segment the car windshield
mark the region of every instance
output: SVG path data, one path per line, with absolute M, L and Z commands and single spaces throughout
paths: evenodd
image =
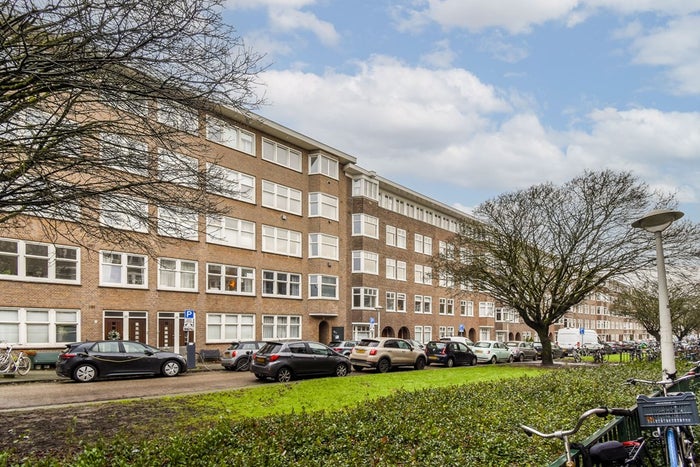
M 238 349 L 241 344 L 237 342 L 234 342 L 229 346 L 228 350 L 233 350 Z
M 518 342 L 508 342 L 505 344 L 509 347 L 516 347 L 518 346 Z
M 333 341 L 328 344 L 329 347 L 336 347 L 341 346 L 342 342 L 340 341 Z
M 379 346 L 379 341 L 375 340 L 367 339 L 363 339 L 359 342 L 358 346 L 375 347 Z
M 281 349 L 283 344 L 279 343 L 267 343 L 260 349 L 259 353 L 264 355 L 269 354 L 273 354 L 278 353 Z

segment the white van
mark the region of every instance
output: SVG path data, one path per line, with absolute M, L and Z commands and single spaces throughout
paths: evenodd
M 562 328 L 557 331 L 557 343 L 566 354 L 575 347 L 580 348 L 585 346 L 594 349 L 602 347 L 599 341 L 598 336 L 595 330 L 588 329 L 584 329 L 583 335 L 580 328 Z

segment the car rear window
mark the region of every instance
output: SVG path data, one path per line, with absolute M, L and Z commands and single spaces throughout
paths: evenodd
M 360 346 L 371 347 L 376 347 L 379 345 L 379 341 L 375 340 L 367 339 L 363 339 L 356 345 Z
M 235 342 L 231 344 L 227 350 L 234 350 L 238 349 L 241 344 L 237 342 Z
M 265 354 L 265 355 L 278 353 L 281 349 L 283 344 L 279 343 L 266 343 L 260 350 L 258 353 L 261 354 Z
M 427 348 L 431 351 L 440 351 L 446 347 L 446 343 L 442 342 L 431 342 L 427 344 Z

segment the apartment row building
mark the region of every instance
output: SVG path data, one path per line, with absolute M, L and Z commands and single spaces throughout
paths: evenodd
M 221 113 L 164 118 L 160 124 L 176 126 L 200 141 L 202 152 L 191 159 L 193 164 L 215 164 L 236 189 L 219 193 L 228 214 L 216 216 L 183 215 L 164 206 L 142 206 L 164 223 L 155 231 L 149 231 L 124 216 L 106 215 L 101 219 L 106 228 L 138 230 L 140 234 L 163 240 L 156 256 L 121 244 L 96 239 L 90 248 L 52 240 L 41 227 L 44 217 L 29 218 L 25 228 L 0 230 L 0 340 L 33 349 L 60 349 L 67 342 L 118 337 L 182 352 L 188 342 L 199 348 L 224 348 L 233 340 L 309 339 L 324 342 L 377 335 L 409 338 L 423 341 L 461 334 L 474 340 L 493 339 L 505 340 L 537 337 L 511 311 L 478 291 L 462 289 L 458 295 L 447 280 L 433 276 L 430 258 L 444 248 L 466 214 L 360 167 L 355 157 L 264 118 L 222 109 Z M 602 297 L 591 297 L 591 301 L 564 318 L 561 326 L 592 327 L 612 341 L 647 336 L 634 322 L 610 315 Z M 106 209 L 112 200 L 105 197 L 99 201 Z M 168 164 L 167 154 L 161 153 L 159 163 Z

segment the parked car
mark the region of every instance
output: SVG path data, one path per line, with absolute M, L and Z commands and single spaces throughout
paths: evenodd
M 514 360 L 517 361 L 522 362 L 526 360 L 537 360 L 537 351 L 534 347 L 532 342 L 520 341 L 510 341 L 505 344 L 511 349 Z
M 474 346 L 473 350 L 477 357 L 479 362 L 489 362 L 494 364 L 498 362 L 513 362 L 513 356 L 510 349 L 504 343 L 497 341 L 479 341 Z
M 426 364 L 427 358 L 423 350 L 412 346 L 407 340 L 398 338 L 370 338 L 366 339 L 362 339 L 353 349 L 350 356 L 350 360 L 355 370 L 360 371 L 365 368 L 373 368 L 382 373 L 385 373 L 396 367 L 407 366 L 411 366 L 419 370 L 424 368 Z
M 151 376 L 160 375 L 172 377 L 187 371 L 187 364 L 185 358 L 178 354 L 164 351 L 140 342 L 113 340 L 105 341 L 87 341 L 68 344 L 59 355 L 56 365 L 56 371 L 57 375 L 70 378 L 78 382 L 91 382 L 98 378 L 104 378 L 126 376 Z
M 259 350 L 255 353 L 251 365 L 251 370 L 258 379 L 273 379 L 279 382 L 287 382 L 293 379 L 314 376 L 345 376 L 350 373 L 351 367 L 349 359 L 323 344 L 315 341 L 291 341 L 287 342 L 268 342 Z
M 563 357 L 563 349 L 557 344 L 551 341 L 551 345 L 552 357 L 554 359 L 558 359 Z M 541 342 L 534 342 L 533 345 L 537 352 L 537 358 L 541 360 L 542 358 L 542 346 Z
M 426 345 L 416 340 L 410 339 L 406 339 L 409 343 L 410 345 L 423 351 L 425 351 Z
M 439 340 L 443 341 L 447 341 L 460 342 L 468 346 L 473 350 L 474 342 L 470 339 L 468 337 L 460 336 L 452 336 L 448 337 L 444 337 Z
M 358 343 L 355 341 L 332 341 L 327 345 L 335 351 L 343 355 L 348 356 L 350 355 L 352 348 Z
M 477 358 L 473 351 L 465 344 L 460 342 L 442 341 L 431 341 L 427 343 L 425 351 L 428 359 L 428 363 L 433 363 L 442 364 L 448 367 L 452 367 L 458 365 L 468 365 L 473 366 L 477 364 Z
M 249 370 L 252 355 L 265 344 L 265 342 L 259 341 L 242 341 L 238 342 L 233 342 L 223 353 L 221 360 L 221 364 L 226 370 L 245 371 Z

